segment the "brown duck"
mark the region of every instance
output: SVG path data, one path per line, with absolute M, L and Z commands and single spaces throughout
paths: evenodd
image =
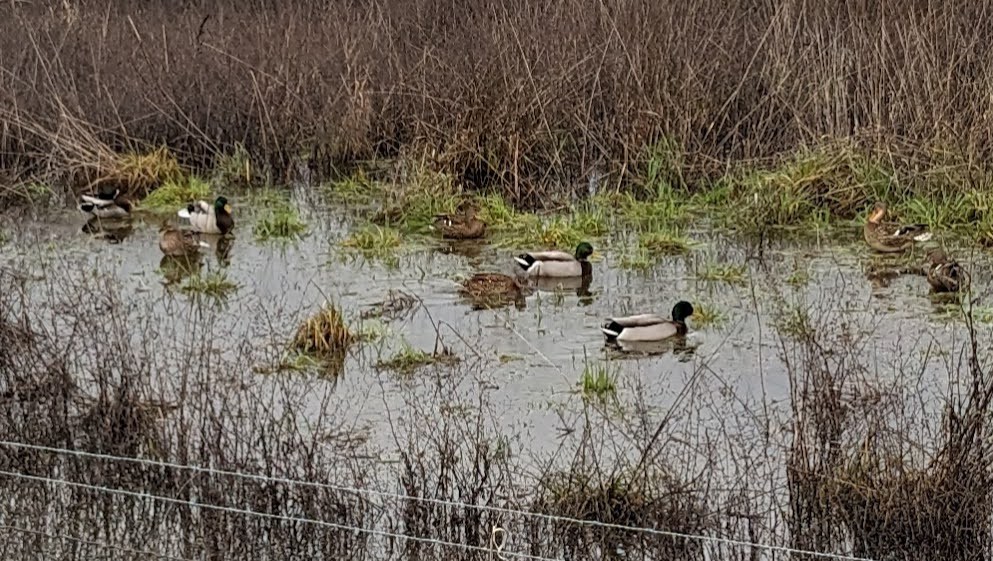
M 476 216 L 476 210 L 470 206 L 464 206 L 457 214 L 440 214 L 435 216 L 433 228 L 441 233 L 443 238 L 447 239 L 462 240 L 482 238 L 486 233 L 486 224 Z
M 159 247 L 163 254 L 174 257 L 194 255 L 198 253 L 200 249 L 210 247 L 209 245 L 201 241 L 198 233 L 186 230 L 180 230 L 167 224 L 163 224 L 160 229 Z
M 945 252 L 939 249 L 928 252 L 927 279 L 934 292 L 958 292 L 961 286 L 968 283 L 969 275 L 956 261 L 948 257 Z
M 868 245 L 877 252 L 888 253 L 896 253 L 905 251 L 917 242 L 923 242 L 929 240 L 932 236 L 926 224 L 915 224 L 903 225 L 883 222 L 887 208 L 883 202 L 877 202 L 870 213 L 864 227 L 864 238 Z

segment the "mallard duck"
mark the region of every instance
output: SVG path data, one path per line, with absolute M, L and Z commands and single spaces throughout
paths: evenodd
M 935 292 L 958 292 L 961 286 L 968 283 L 969 278 L 968 274 L 955 260 L 951 259 L 941 249 L 936 249 L 929 252 L 927 256 L 928 262 L 926 275 L 929 284 Z
M 677 336 L 685 335 L 687 331 L 685 320 L 693 314 L 694 310 L 691 304 L 685 301 L 680 301 L 672 308 L 672 319 L 668 320 L 656 314 L 645 314 L 622 317 L 609 318 L 601 329 L 608 342 L 643 342 L 662 341 Z
M 878 252 L 889 253 L 903 252 L 915 243 L 929 240 L 932 236 L 926 224 L 918 224 L 902 225 L 882 222 L 888 208 L 881 202 L 877 202 L 870 213 L 864 227 L 864 238 L 870 247 Z
M 231 208 L 224 196 L 218 196 L 212 205 L 202 200 L 195 203 L 191 203 L 184 209 L 179 210 L 178 214 L 181 218 L 188 219 L 193 230 L 201 233 L 225 235 L 234 228 L 234 221 L 231 215 Z
M 182 256 L 186 256 L 198 253 L 201 248 L 210 248 L 209 244 L 201 241 L 198 233 L 187 230 L 181 230 L 167 224 L 163 224 L 160 229 L 159 247 L 163 254 L 175 257 Z
M 478 273 L 463 282 L 459 292 L 483 307 L 493 307 L 522 300 L 528 286 L 518 278 L 498 273 Z
M 547 251 L 523 253 L 514 258 L 527 275 L 541 277 L 584 277 L 592 274 L 592 267 L 587 258 L 593 254 L 593 246 L 587 242 L 582 242 L 577 247 L 574 255 L 561 251 Z
M 83 212 L 93 217 L 101 219 L 120 219 L 129 217 L 134 206 L 125 198 L 121 196 L 119 189 L 111 193 L 99 192 L 95 196 L 91 195 L 81 195 L 79 209 Z
M 436 215 L 433 225 L 433 229 L 440 232 L 443 238 L 458 240 L 477 239 L 483 237 L 486 232 L 486 224 L 472 214 L 467 213 L 460 215 L 450 215 L 446 214 Z

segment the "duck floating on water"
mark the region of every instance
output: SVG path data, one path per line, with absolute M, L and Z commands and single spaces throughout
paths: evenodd
M 545 277 L 586 277 L 592 275 L 592 266 L 588 259 L 593 253 L 593 246 L 587 242 L 581 242 L 577 247 L 574 255 L 563 251 L 540 251 L 523 253 L 514 258 L 518 264 L 528 276 Z
M 932 236 L 926 224 L 912 224 L 904 225 L 882 222 L 888 210 L 884 202 L 876 202 L 868 217 L 863 230 L 865 240 L 871 248 L 878 252 L 885 253 L 896 253 L 905 251 L 916 243 L 930 240 Z
M 694 310 L 691 304 L 685 301 L 678 301 L 671 311 L 672 319 L 666 319 L 656 314 L 644 314 L 621 317 L 613 317 L 608 319 L 601 329 L 608 342 L 656 342 L 687 334 L 686 319 L 692 315 Z
M 218 196 L 212 205 L 203 200 L 191 203 L 185 208 L 178 211 L 178 216 L 188 220 L 193 230 L 200 233 L 225 235 L 233 229 L 234 221 L 231 215 L 231 208 L 224 196 Z

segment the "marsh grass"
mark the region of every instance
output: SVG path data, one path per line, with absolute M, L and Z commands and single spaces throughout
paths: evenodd
M 343 355 L 357 339 L 346 323 L 343 315 L 337 306 L 330 302 L 325 302 L 318 311 L 299 325 L 290 344 L 291 348 L 301 353 L 323 358 L 335 355 Z
M 403 341 L 399 350 L 390 358 L 377 363 L 377 368 L 391 370 L 405 376 L 409 376 L 422 367 L 439 364 L 451 365 L 457 363 L 459 358 L 446 351 L 431 353 L 418 349 Z
M 690 321 L 694 326 L 701 328 L 718 328 L 724 325 L 728 319 L 727 313 L 715 305 L 707 302 L 696 301 L 693 305 L 694 309 L 693 315 L 691 316 Z
M 396 254 L 403 242 L 403 237 L 399 231 L 390 227 L 384 227 L 373 224 L 368 224 L 353 231 L 341 244 L 344 248 L 360 253 L 363 257 L 379 259 L 392 264 L 396 264 L 398 259 Z
M 211 187 L 209 183 L 199 178 L 191 176 L 168 180 L 149 194 L 140 203 L 143 208 L 158 212 L 174 212 L 186 207 L 187 203 L 203 200 L 207 200 L 212 203 L 211 196 Z
M 346 204 L 369 205 L 384 198 L 384 193 L 387 188 L 386 184 L 373 180 L 360 168 L 353 174 L 324 184 L 323 189 L 330 194 L 332 199 Z
M 219 156 L 214 164 L 213 173 L 213 178 L 215 182 L 226 187 L 235 187 L 246 188 L 256 184 L 261 183 L 262 179 L 258 174 L 251 157 L 243 142 L 235 142 L 234 149 Z
M 308 225 L 300 216 L 299 211 L 281 194 L 263 191 L 264 195 L 260 197 L 253 197 L 253 205 L 263 207 L 262 212 L 253 226 L 253 232 L 255 239 L 259 241 L 278 240 L 293 240 L 301 238 L 308 231 Z
M 121 187 L 122 193 L 140 197 L 170 183 L 182 183 L 186 175 L 174 154 L 166 146 L 161 146 L 153 150 L 146 152 L 128 152 L 116 155 L 108 169 L 95 181 L 98 186 L 107 183 Z
M 621 268 L 636 271 L 643 271 L 653 268 L 658 262 L 658 257 L 640 246 L 635 248 L 626 248 L 620 255 L 618 259 L 618 263 Z
M 238 290 L 239 286 L 228 278 L 226 273 L 219 271 L 214 271 L 206 273 L 198 273 L 187 276 L 180 289 L 184 294 L 203 296 L 218 300 L 223 300 L 227 298 Z
M 579 391 L 583 398 L 589 400 L 605 400 L 616 397 L 617 386 L 616 382 L 617 376 L 616 369 L 611 364 L 602 362 L 591 363 L 587 360 L 578 382 Z
M 670 255 L 679 255 L 689 253 L 693 248 L 693 242 L 679 231 L 673 230 L 667 231 L 649 231 L 640 233 L 638 237 L 638 243 L 639 247 L 653 254 Z
M 699 280 L 713 282 L 722 282 L 730 284 L 740 284 L 744 283 L 747 277 L 747 269 L 744 265 L 716 263 L 712 262 L 706 264 L 697 271 L 696 275 Z

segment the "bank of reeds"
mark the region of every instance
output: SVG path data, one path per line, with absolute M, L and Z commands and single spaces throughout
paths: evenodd
M 635 0 L 595 4 L 566 0 L 536 4 L 515 0 L 486 0 L 458 6 L 436 0 L 355 2 L 296 0 L 284 3 L 215 1 L 180 7 L 159 0 L 69 0 L 10 4 L 0 26 L 0 163 L 19 178 L 42 175 L 88 185 L 120 178 L 120 154 L 146 152 L 166 144 L 186 167 L 212 166 L 221 155 L 238 152 L 266 165 L 267 177 L 283 180 L 302 154 L 312 170 L 328 172 L 371 158 L 408 158 L 423 162 L 470 188 L 496 187 L 512 201 L 533 205 L 587 189 L 587 177 L 597 177 L 600 188 L 633 177 L 701 188 L 738 163 L 780 157 L 827 140 L 846 140 L 863 149 L 886 154 L 901 174 L 919 175 L 928 169 L 946 170 L 950 153 L 970 169 L 993 156 L 987 122 L 993 103 L 987 93 L 993 69 L 993 12 L 981 3 L 923 3 L 906 0 L 877 3 L 705 1 L 676 3 Z M 963 189 L 962 178 L 936 175 L 931 180 Z

